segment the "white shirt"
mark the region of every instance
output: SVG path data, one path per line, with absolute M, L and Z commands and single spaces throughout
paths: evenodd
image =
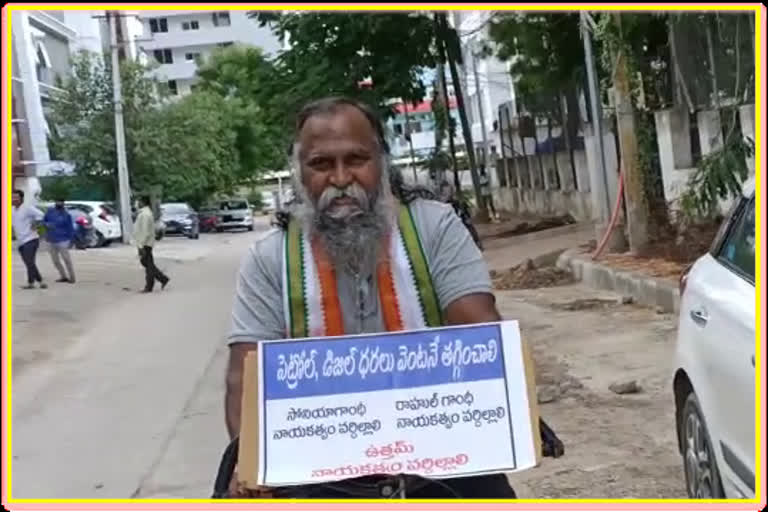
M 133 231 L 133 237 L 138 248 L 147 247 L 151 247 L 154 245 L 155 237 L 155 229 L 154 216 L 151 209 L 148 207 L 143 207 L 139 212 L 135 221 Z
M 19 246 L 39 238 L 35 224 L 44 218 L 43 212 L 31 205 L 23 204 L 18 207 L 13 207 L 12 212 L 12 225 Z

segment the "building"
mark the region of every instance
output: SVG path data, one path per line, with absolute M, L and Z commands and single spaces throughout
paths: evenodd
M 416 160 L 428 157 L 435 150 L 435 122 L 431 100 L 426 100 L 416 105 L 400 102 L 393 104 L 394 114 L 387 122 L 387 128 L 390 135 L 390 147 L 392 156 L 396 163 L 404 161 L 410 163 L 411 153 L 411 145 Z M 449 103 L 449 111 L 457 126 L 459 126 L 459 117 L 455 98 L 451 97 Z
M 13 135 L 16 141 L 13 152 L 17 159 L 13 171 L 13 187 L 25 191 L 26 197 L 33 201 L 38 197 L 41 189 L 38 177 L 48 173 L 59 164 L 51 161 L 47 144 L 48 129 L 46 114 L 51 95 L 56 89 L 56 79 L 69 73 L 69 60 L 72 48 L 86 43 L 86 39 L 80 39 L 78 31 L 70 24 L 79 12 L 67 13 L 63 11 L 13 10 L 11 19 L 12 39 L 12 117 Z
M 501 62 L 493 56 L 487 57 L 480 55 L 482 44 L 490 39 L 488 31 L 489 18 L 493 15 L 493 11 L 458 11 L 453 13 L 453 23 L 459 34 L 462 46 L 463 60 L 462 87 L 467 104 L 468 116 L 470 120 L 473 144 L 479 161 L 483 161 L 485 150 L 483 146 L 483 129 L 491 153 L 499 153 L 499 107 L 503 105 L 511 106 L 510 116 L 517 117 L 517 102 L 514 82 L 511 75 L 509 62 Z M 482 128 L 481 117 L 483 118 L 486 126 Z M 482 117 L 480 110 L 482 104 Z
M 273 55 L 282 48 L 282 44 L 269 29 L 260 27 L 256 21 L 247 17 L 247 11 L 177 10 L 155 10 L 141 12 L 144 38 L 140 47 L 150 60 L 157 62 L 158 67 L 152 72 L 157 79 L 167 82 L 171 94 L 182 95 L 189 93 L 196 82 L 197 61 L 210 55 L 214 49 L 238 43 L 249 44 L 260 48 L 268 55 Z

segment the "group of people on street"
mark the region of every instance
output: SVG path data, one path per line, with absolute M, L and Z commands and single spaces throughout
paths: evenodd
M 27 271 L 27 283 L 22 289 L 48 288 L 37 266 L 36 258 L 40 243 L 40 227 L 44 229 L 52 261 L 60 276 L 55 282 L 75 284 L 76 280 L 73 262 L 69 251 L 76 237 L 74 222 L 71 215 L 67 209 L 63 198 L 56 199 L 55 204 L 44 213 L 34 205 L 24 201 L 24 191 L 14 189 L 12 199 L 12 224 L 17 243 L 17 247 Z M 135 221 L 133 237 L 137 247 L 140 261 L 145 270 L 145 285 L 141 293 L 152 293 L 156 281 L 161 284 L 161 289 L 165 288 L 170 280 L 155 264 L 152 250 L 155 240 L 154 217 L 148 196 L 140 198 L 141 208 Z
M 65 283 L 75 283 L 75 276 L 73 263 L 69 251 L 75 236 L 75 232 L 72 217 L 66 209 L 63 199 L 57 199 L 53 207 L 44 213 L 33 205 L 24 202 L 24 191 L 14 190 L 13 197 L 12 223 L 21 256 L 27 271 L 27 285 L 23 286 L 24 289 L 33 289 L 37 285 L 42 289 L 48 288 L 36 264 L 36 257 L 40 242 L 40 226 L 44 227 L 46 236 L 50 246 L 50 252 L 53 263 L 61 277 L 56 282 Z

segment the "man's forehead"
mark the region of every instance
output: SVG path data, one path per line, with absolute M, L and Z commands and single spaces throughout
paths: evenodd
M 333 111 L 325 113 L 319 113 L 312 116 L 305 122 L 299 134 L 299 141 L 303 152 L 307 152 L 318 146 L 327 148 L 345 146 L 350 148 L 355 147 L 371 149 L 377 144 L 376 133 L 370 122 L 364 114 L 354 107 L 341 106 Z

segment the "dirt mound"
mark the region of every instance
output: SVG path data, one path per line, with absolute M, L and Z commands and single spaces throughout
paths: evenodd
M 492 271 L 491 275 L 494 285 L 498 289 L 506 290 L 517 289 L 531 289 L 566 285 L 574 283 L 575 281 L 572 275 L 568 272 L 553 266 L 537 267 L 531 259 L 527 259 L 522 263 L 503 272 Z

